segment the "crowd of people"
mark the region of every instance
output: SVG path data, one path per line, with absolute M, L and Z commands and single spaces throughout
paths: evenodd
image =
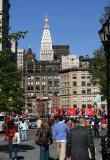
M 36 136 L 36 144 L 39 145 L 40 149 L 40 155 L 39 159 L 42 160 L 48 160 L 49 158 L 49 147 L 52 143 L 56 143 L 57 157 L 58 160 L 88 160 L 90 159 L 95 160 L 95 152 L 94 141 L 91 128 L 86 126 L 86 122 L 85 118 L 81 117 L 75 121 L 75 123 L 70 119 L 62 119 L 64 118 L 60 116 L 59 118 L 53 121 L 45 121 L 47 120 L 42 121 L 41 125 L 37 131 Z
M 92 137 L 99 137 L 99 123 L 100 123 L 97 117 L 95 115 L 94 120 L 94 126 L 91 125 L 84 117 L 80 117 L 73 120 L 73 119 L 66 118 L 64 119 L 61 115 L 59 118 L 53 119 L 42 119 L 39 117 L 36 123 L 37 127 L 36 132 L 36 137 L 35 141 L 36 145 L 38 145 L 40 149 L 40 154 L 39 160 L 48 160 L 49 158 L 49 146 L 53 143 L 57 144 L 56 145 L 57 155 L 57 159 L 60 160 L 91 160 L 89 159 L 95 160 L 95 155 L 94 138 Z M 6 121 L 7 125 L 6 126 L 5 135 L 5 139 L 8 141 L 9 157 L 10 160 L 17 160 L 18 155 L 17 154 L 17 148 L 20 141 L 24 141 L 28 140 L 27 136 L 28 130 L 28 125 L 24 120 L 19 124 L 14 123 L 14 119 L 11 119 L 7 118 Z M 94 131 L 94 135 L 91 129 L 93 127 Z

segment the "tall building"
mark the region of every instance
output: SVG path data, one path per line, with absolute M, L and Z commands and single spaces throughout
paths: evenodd
M 39 115 L 45 114 L 44 109 L 46 112 L 48 103 L 47 102 L 50 98 L 51 97 L 55 99 L 55 96 L 58 96 L 59 92 L 59 78 L 60 62 L 58 61 L 38 61 L 35 59 L 35 55 L 33 53 L 31 49 L 29 49 L 26 54 L 26 52 L 25 51 L 24 58 L 24 63 L 23 70 L 24 80 L 25 98 L 25 110 L 28 106 L 28 112 L 31 113 L 33 112 L 33 100 L 35 100 L 37 104 L 36 104 L 38 112 L 41 114 Z
M 3 38 L 8 35 L 9 27 L 9 9 L 10 7 L 9 0 L 0 0 L 0 38 Z M 6 43 L 0 43 L 0 51 L 1 51 L 7 46 L 5 45 L 9 45 Z
M 18 49 L 17 52 L 17 69 L 22 71 L 23 69 L 24 55 L 25 50 L 23 49 Z
M 51 36 L 50 31 L 48 20 L 47 13 L 45 19 L 44 23 L 44 27 L 41 43 L 40 56 L 40 60 L 43 61 L 52 61 L 53 59 L 53 53 L 52 44 L 52 40 Z
M 64 56 L 68 56 L 69 54 L 69 45 L 54 45 L 52 46 L 53 52 L 54 60 L 58 60 L 61 61 L 61 57 Z

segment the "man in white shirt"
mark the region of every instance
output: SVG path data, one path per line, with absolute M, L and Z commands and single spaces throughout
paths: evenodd
M 21 138 L 22 142 L 23 141 L 27 140 L 27 135 L 28 127 L 27 123 L 23 120 L 22 121 L 20 124 Z

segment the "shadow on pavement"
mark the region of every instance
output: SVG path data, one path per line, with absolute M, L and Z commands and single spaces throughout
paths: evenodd
M 28 145 L 22 144 L 24 145 L 21 144 L 19 145 L 18 146 L 18 152 L 28 152 L 26 151 L 31 150 L 35 149 L 36 148 L 30 145 Z M 0 145 L 0 152 L 8 152 L 8 145 Z
M 17 160 L 23 160 L 25 158 L 23 156 L 19 156 L 18 155 Z
M 50 156 L 49 160 L 57 160 L 55 159 L 51 157 Z
M 36 148 L 30 145 L 22 144 L 21 144 L 17 146 L 19 147 L 18 148 L 19 152 L 26 152 L 28 150 L 32 150 Z

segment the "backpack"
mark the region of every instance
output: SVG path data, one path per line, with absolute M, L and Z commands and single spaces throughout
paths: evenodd
M 35 142 L 37 146 L 38 145 L 39 145 L 41 134 L 39 129 L 36 134 Z
M 36 134 L 35 144 L 36 143 L 38 145 L 47 145 L 52 144 L 52 140 L 50 139 L 53 139 L 49 136 L 48 135 L 49 131 L 48 133 L 47 131 L 40 129 L 39 128 Z

